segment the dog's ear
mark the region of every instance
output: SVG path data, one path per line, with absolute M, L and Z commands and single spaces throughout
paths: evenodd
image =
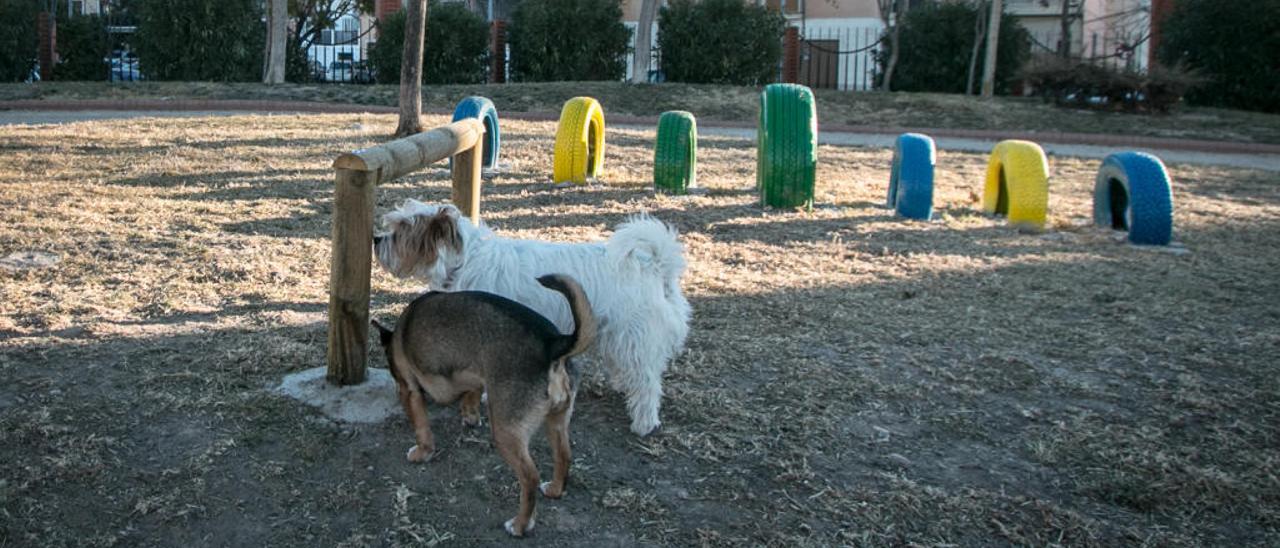
M 427 229 L 427 238 L 434 246 L 447 245 L 456 252 L 462 251 L 463 243 L 458 229 L 456 215 L 458 214 L 456 209 L 451 207 L 444 207 L 431 219 Z
M 386 327 L 376 319 L 372 319 L 371 324 L 378 329 L 381 343 L 384 347 L 389 347 L 391 342 L 394 331 Z

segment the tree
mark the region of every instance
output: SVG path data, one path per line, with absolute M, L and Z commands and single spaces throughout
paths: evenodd
M 1061 37 L 1058 46 L 1058 55 L 1064 59 L 1069 59 L 1071 55 L 1072 34 L 1071 29 L 1074 19 L 1083 19 L 1083 2 L 1078 2 L 1074 3 L 1070 0 L 1062 0 L 1060 16 L 1060 21 Z
M 1189 68 L 1209 80 L 1187 94 L 1187 101 L 1194 104 L 1274 112 L 1280 112 L 1280 0 L 1233 1 L 1211 0 L 1178 0 L 1162 24 L 1163 34 L 1156 54 L 1164 66 Z
M 986 39 L 987 23 L 988 19 L 980 16 L 974 18 L 974 38 L 970 55 L 965 93 L 967 95 L 972 95 L 976 92 L 974 90 L 977 62 L 983 43 Z M 977 4 L 979 15 L 984 10 L 987 0 L 978 0 Z
M 422 132 L 421 113 L 422 99 L 421 95 L 423 56 L 427 10 L 427 0 L 410 0 L 407 10 L 404 46 L 402 59 L 399 98 L 399 123 L 395 133 L 397 138 Z
M 662 69 L 667 81 L 757 86 L 774 81 L 782 54 L 782 41 L 786 24 L 782 15 L 775 10 L 740 0 L 672 0 L 669 4 L 661 8 L 659 16 L 659 41 L 662 54 Z
M 0 82 L 20 82 L 29 77 L 36 64 L 38 42 L 36 24 L 39 8 L 36 3 L 28 0 L 0 0 L 0 21 L 5 21 L 0 26 Z
M 269 0 L 266 4 L 267 12 L 266 44 L 265 48 L 263 82 L 267 84 L 284 84 L 285 78 L 287 31 L 287 0 Z
M 619 0 L 523 0 L 515 6 L 510 27 L 511 71 L 514 79 L 520 81 L 614 81 L 624 78 L 631 31 L 621 22 L 622 12 Z
M 134 0 L 131 4 L 137 20 L 137 29 L 132 42 L 138 54 L 143 74 L 149 79 L 159 80 L 212 81 L 260 81 L 262 76 L 263 47 L 262 2 L 258 0 Z
M 444 2 L 429 0 L 424 42 L 423 81 L 424 85 L 443 84 L 481 84 L 486 80 L 490 48 L 490 26 L 485 20 L 460 2 Z M 379 83 L 391 84 L 398 83 L 404 46 L 406 13 L 402 10 L 385 17 L 378 25 L 378 39 L 369 49 L 367 59 L 374 70 Z
M 997 58 L 1000 30 L 1000 24 L 1003 7 L 1001 0 L 992 0 L 990 5 L 986 50 L 986 56 L 984 66 L 981 97 L 990 97 L 994 95 Z
M 908 4 L 908 0 L 877 0 L 880 17 L 885 27 L 885 32 L 888 38 L 889 57 L 882 77 L 881 86 L 881 91 L 892 91 L 891 87 L 893 75 L 896 69 L 900 55 L 900 22 Z
M 897 91 L 924 91 L 948 93 L 965 93 L 968 79 L 967 66 L 973 57 L 974 31 L 978 19 L 988 19 L 989 13 L 979 9 L 974 3 L 960 2 L 916 3 L 899 22 L 901 38 L 899 63 L 893 77 L 893 89 Z M 1012 83 L 1016 82 L 1019 69 L 1030 56 L 1030 37 L 1014 17 L 1003 17 L 1000 24 L 999 53 L 995 78 L 995 93 L 1007 93 Z M 877 71 L 877 78 L 882 77 L 889 58 L 889 52 L 883 50 L 876 55 L 881 70 Z M 984 58 L 986 39 L 980 43 L 979 59 Z M 876 88 L 882 86 L 877 79 Z
M 633 65 L 632 83 L 646 83 L 651 59 L 651 37 L 652 27 L 657 9 L 657 0 L 642 0 L 640 15 L 636 31 Z

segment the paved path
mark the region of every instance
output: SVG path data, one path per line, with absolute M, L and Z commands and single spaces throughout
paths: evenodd
M 1017 138 L 1037 141 L 1051 155 L 1100 159 L 1117 150 L 1140 150 L 1154 153 L 1166 162 L 1227 166 L 1280 172 L 1280 145 L 1095 134 L 1039 133 L 980 130 L 953 130 L 822 125 L 819 140 L 823 144 L 885 148 L 892 147 L 897 133 L 914 130 L 932 135 L 939 149 L 987 153 L 998 140 Z M 65 123 L 78 121 L 141 117 L 225 116 L 252 112 L 393 113 L 396 109 L 385 106 L 270 101 L 196 100 L 175 101 L 141 99 L 120 101 L 0 101 L 0 125 Z M 741 123 L 710 121 L 699 124 L 700 135 L 755 140 L 755 131 L 749 121 Z M 629 129 L 650 130 L 656 125 L 656 117 L 634 117 L 610 116 L 610 126 Z M 557 119 L 553 113 L 513 113 L 502 115 L 512 119 L 544 121 Z M 440 109 L 430 113 L 449 114 Z

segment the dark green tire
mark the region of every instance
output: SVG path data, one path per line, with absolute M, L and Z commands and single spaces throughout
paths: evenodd
M 697 133 L 695 117 L 690 112 L 680 111 L 669 111 L 663 113 L 659 119 L 654 162 L 654 184 L 656 192 L 678 195 L 687 194 L 688 188 L 696 186 L 696 161 Z
M 757 186 L 763 206 L 781 208 L 812 207 L 816 174 L 817 126 L 816 105 L 812 91 L 807 87 L 795 84 L 770 84 L 762 93 L 758 133 L 757 168 Z

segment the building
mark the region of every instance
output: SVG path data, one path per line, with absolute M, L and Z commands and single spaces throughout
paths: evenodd
M 1069 52 L 1072 57 L 1093 60 L 1113 66 L 1145 70 L 1148 58 L 1148 40 L 1151 24 L 1151 0 L 1005 0 L 1005 13 L 1017 18 L 1033 38 L 1033 52 L 1047 54 L 1060 52 L 1063 44 L 1062 26 L 1064 2 L 1066 2 L 1069 34 Z

